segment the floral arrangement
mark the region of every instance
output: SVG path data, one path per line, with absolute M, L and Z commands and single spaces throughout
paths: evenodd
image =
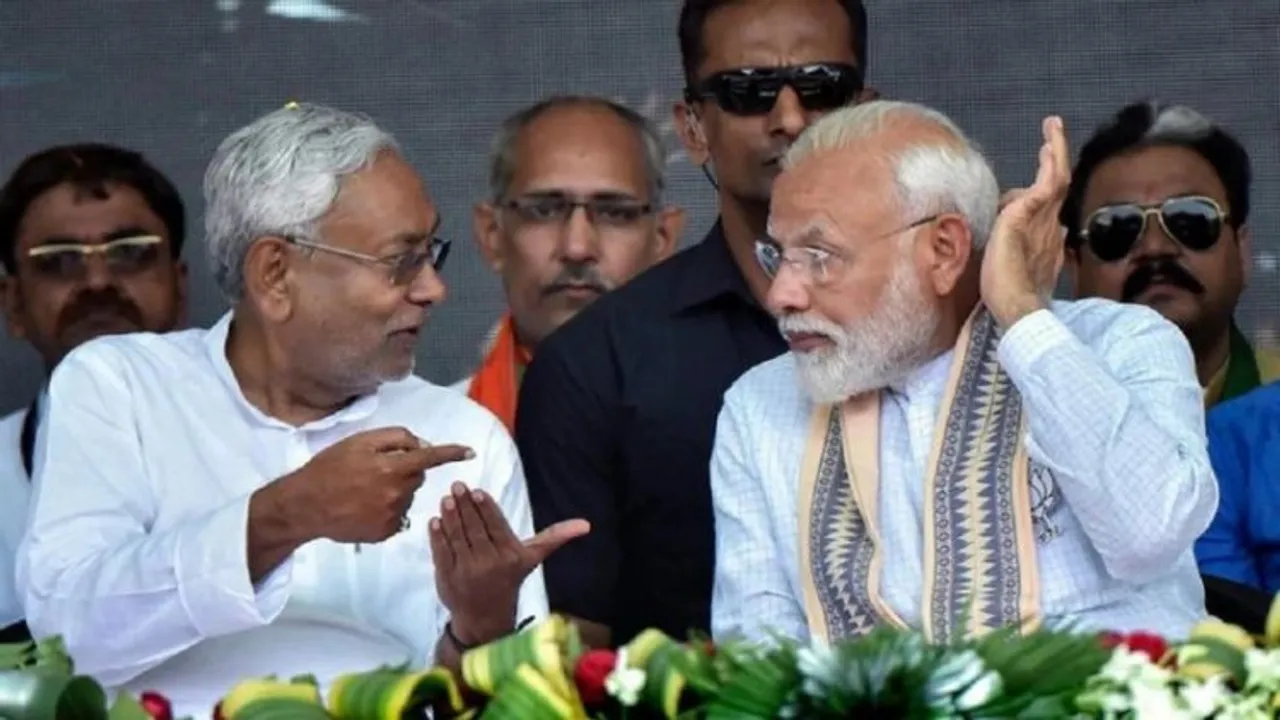
M 637 717 L 734 719 L 886 717 L 985 718 L 1268 718 L 1280 716 L 1280 598 L 1276 599 L 1261 638 L 1212 618 L 1198 625 L 1186 642 L 1171 644 L 1151 633 L 1094 635 L 1042 630 L 1022 635 L 1013 629 L 950 645 L 931 645 L 918 633 L 887 628 L 834 646 L 804 646 L 782 640 L 765 645 L 698 640 L 681 643 L 650 629 L 616 652 L 583 648 L 572 624 L 557 616 L 463 656 L 461 678 L 443 669 L 382 668 L 338 678 L 323 699 L 313 678 L 247 680 L 232 688 L 214 711 L 219 720 L 382 720 L 390 718 L 453 717 L 481 720 L 578 720 Z M 167 700 L 156 693 L 118 697 L 110 707 L 104 690 L 92 680 L 77 675 L 57 638 L 34 644 L 0 646 L 0 717 L 12 720 L 173 720 Z

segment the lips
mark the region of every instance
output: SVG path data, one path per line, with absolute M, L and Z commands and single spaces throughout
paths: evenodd
M 831 346 L 833 342 L 831 338 L 825 335 L 818 333 L 794 332 L 785 334 L 785 338 L 790 349 L 795 352 L 805 353 Z

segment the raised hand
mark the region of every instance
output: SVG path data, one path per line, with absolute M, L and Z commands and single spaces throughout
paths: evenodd
M 277 481 L 289 491 L 281 496 L 310 517 L 314 537 L 325 537 L 341 542 L 368 543 L 381 541 L 407 528 L 407 513 L 428 468 L 475 457 L 472 449 L 459 445 L 427 445 L 405 428 L 382 428 L 353 435 L 319 453 L 296 472 Z
M 494 499 L 483 491 L 470 489 L 456 482 L 441 503 L 440 517 L 431 520 L 429 530 L 438 591 L 442 602 L 450 611 L 453 633 L 467 645 L 490 641 L 511 631 L 514 625 L 519 590 L 526 577 L 553 552 L 566 543 L 589 532 L 591 526 L 584 520 L 568 520 L 551 526 L 524 542 L 517 538 Z
M 1059 222 L 1059 213 L 1070 184 L 1070 159 L 1064 127 L 1061 118 L 1054 116 L 1044 119 L 1042 128 L 1044 140 L 1039 153 L 1039 167 L 1034 183 L 1028 188 L 1020 188 L 1006 193 L 1001 199 L 1001 210 L 984 252 L 981 274 L 981 295 L 984 303 L 1002 326 L 1007 328 L 1026 315 L 1044 307 L 1056 284 L 1064 258 L 1064 231 Z

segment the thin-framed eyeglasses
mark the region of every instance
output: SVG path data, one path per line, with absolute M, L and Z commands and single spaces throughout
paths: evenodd
M 158 246 L 165 241 L 162 237 L 152 234 L 119 237 L 102 243 L 91 244 L 64 242 L 50 243 L 31 248 L 26 254 L 38 274 L 52 278 L 71 280 L 82 278 L 87 273 L 89 260 L 93 255 L 102 255 L 110 272 L 126 274 L 137 272 L 151 267 L 158 257 Z
M 633 227 L 641 220 L 654 214 L 657 209 L 656 205 L 630 196 L 611 193 L 600 193 L 582 197 L 560 192 L 547 192 L 522 195 L 499 203 L 500 207 L 514 212 L 522 223 L 564 225 L 578 208 L 583 209 L 589 222 L 600 228 L 625 229 Z
M 811 245 L 804 245 L 784 249 L 776 240 L 767 237 L 756 240 L 755 255 L 758 263 L 770 279 L 775 278 L 784 265 L 799 271 L 803 277 L 819 285 L 831 282 L 846 266 L 848 258 L 834 250 Z M 937 220 L 942 214 L 934 214 L 919 219 L 889 232 L 873 237 L 872 241 L 886 239 L 920 227 Z
M 398 286 L 408 286 L 421 272 L 426 265 L 430 264 L 436 272 L 441 272 L 452 243 L 447 239 L 432 235 L 425 241 L 405 251 L 386 256 L 376 256 L 320 243 L 296 236 L 285 236 L 284 239 L 296 246 L 332 254 L 362 263 L 372 267 L 386 268 L 391 284 Z

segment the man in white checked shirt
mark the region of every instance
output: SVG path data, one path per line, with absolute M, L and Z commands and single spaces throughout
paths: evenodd
M 717 554 L 712 620 L 713 635 L 836 640 L 885 624 L 914 627 L 938 642 L 1003 626 L 1074 623 L 1079 629 L 1154 630 L 1176 638 L 1204 615 L 1203 590 L 1190 548 L 1216 511 L 1217 489 L 1207 458 L 1201 394 L 1191 351 L 1178 329 L 1150 309 L 1100 300 L 1049 301 L 1062 263 L 1063 235 L 1056 218 L 1069 181 L 1069 156 L 1061 120 L 1047 118 L 1035 183 L 1013 194 L 997 217 L 997 183 L 985 158 L 946 117 L 925 107 L 904 103 L 874 102 L 840 110 L 815 123 L 790 149 L 772 199 L 768 238 L 757 247 L 761 262 L 773 278 L 768 299 L 792 352 L 749 370 L 725 395 L 711 463 Z
M 160 691 L 172 700 L 175 716 L 209 717 L 220 696 L 245 677 L 315 675 L 323 689 L 336 675 L 388 665 L 456 664 L 463 650 L 511 632 L 519 620 L 547 613 L 540 564 L 550 551 L 586 530 L 581 520 L 553 526 L 531 539 L 532 523 L 524 478 L 513 442 L 497 419 L 470 399 L 412 376 L 414 346 L 428 312 L 446 293 L 439 274 L 448 244 L 434 235 L 441 218 L 424 185 L 390 136 L 364 117 L 315 105 L 290 105 L 235 132 L 220 145 L 205 176 L 206 242 L 213 274 L 234 308 L 208 330 L 115 336 L 86 343 L 67 356 L 52 376 L 45 442 L 36 459 L 36 495 L 16 574 L 33 636 L 61 634 L 79 670 L 116 689 Z

